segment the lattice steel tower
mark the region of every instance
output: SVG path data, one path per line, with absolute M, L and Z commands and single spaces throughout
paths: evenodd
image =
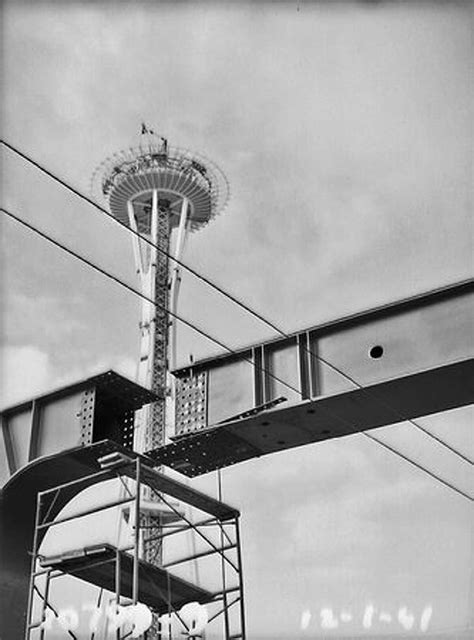
M 169 310 L 176 312 L 180 279 L 178 266 L 169 256 L 179 260 L 183 250 L 187 233 L 202 228 L 226 206 L 229 193 L 227 180 L 219 168 L 200 154 L 169 146 L 167 139 L 156 134 L 143 124 L 139 146 L 112 155 L 100 165 L 92 177 L 94 194 L 106 199 L 112 215 L 150 242 L 144 242 L 137 235 L 133 235 L 133 248 L 142 294 L 155 301 L 156 306 L 143 300 L 140 325 L 141 339 L 137 381 L 166 398 L 170 393 L 169 362 L 175 360 L 176 344 L 176 323 L 169 314 Z M 135 448 L 141 452 L 155 448 L 165 442 L 167 416 L 166 403 L 165 399 L 146 408 L 137 418 Z

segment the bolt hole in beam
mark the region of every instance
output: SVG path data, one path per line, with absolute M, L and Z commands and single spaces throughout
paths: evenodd
M 379 345 L 375 345 L 370 349 L 369 354 L 372 359 L 377 359 L 381 358 L 384 352 L 383 346 Z

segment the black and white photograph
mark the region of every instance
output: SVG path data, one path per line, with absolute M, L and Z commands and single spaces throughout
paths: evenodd
M 470 0 L 1 0 L 0 397 L 0 640 L 467 640 L 474 637 L 474 194 L 474 2 Z

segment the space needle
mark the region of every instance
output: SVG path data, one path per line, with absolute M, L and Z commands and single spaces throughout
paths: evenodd
M 140 452 L 148 451 L 164 444 L 172 405 L 165 400 L 171 394 L 170 363 L 176 364 L 176 321 L 172 315 L 176 313 L 180 280 L 179 265 L 188 232 L 198 231 L 224 209 L 229 197 L 228 183 L 224 174 L 215 164 L 200 154 L 168 145 L 168 139 L 142 124 L 139 145 L 119 152 L 106 159 L 95 172 L 93 178 L 93 193 L 105 200 L 113 216 L 131 229 L 135 262 L 143 297 L 140 326 L 140 351 L 137 378 L 138 383 L 156 392 L 163 399 L 145 408 L 136 418 L 135 431 L 135 449 Z

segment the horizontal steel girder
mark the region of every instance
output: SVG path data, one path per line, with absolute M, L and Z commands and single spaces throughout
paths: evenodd
M 282 338 L 251 346 L 231 355 L 224 354 L 173 372 L 177 379 L 176 410 L 177 436 L 172 444 L 152 452 L 156 463 L 166 464 L 188 475 L 196 475 L 266 453 L 390 424 L 470 404 L 474 399 L 474 387 L 472 383 L 474 350 L 474 281 L 468 281 L 314 327 Z M 269 410 L 264 408 L 284 396 L 288 400 Z M 229 421 L 231 415 L 241 419 Z
M 156 464 L 164 464 L 191 477 L 263 455 L 303 445 L 339 437 L 470 404 L 474 399 L 474 357 L 466 360 L 367 387 L 270 410 L 245 418 L 202 430 L 181 438 L 172 444 L 146 453 Z

